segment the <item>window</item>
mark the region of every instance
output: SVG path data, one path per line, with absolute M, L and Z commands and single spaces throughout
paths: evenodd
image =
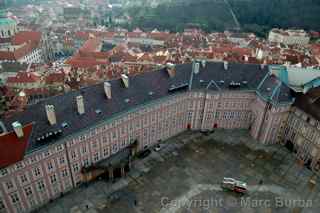
M 45 188 L 45 186 L 43 180 L 41 180 L 37 182 L 37 187 L 39 191 L 43 191 Z
M 49 171 L 53 169 L 53 167 L 52 162 L 48 162 L 47 167 Z
M 14 193 L 10 195 L 11 201 L 14 205 L 15 204 L 19 202 L 19 198 L 17 193 Z
M 76 152 L 74 151 L 71 152 L 71 157 L 73 160 L 76 159 Z
M 27 197 L 32 195 L 32 191 L 31 187 L 27 187 L 24 189 L 25 193 L 25 194 Z
M 24 183 L 28 181 L 28 180 L 25 174 L 24 174 L 20 176 L 20 179 L 22 183 Z
M 87 159 L 85 159 L 83 163 L 84 167 L 88 167 L 89 165 L 89 160 Z
M 84 155 L 87 151 L 87 148 L 88 147 L 84 146 L 82 148 L 82 152 Z
M 8 173 L 7 169 L 1 169 L 0 172 L 0 176 L 4 176 L 8 174 Z
M 74 163 L 76 164 L 73 164 L 73 170 L 74 172 L 78 172 L 79 171 L 79 167 L 78 163 Z
M 103 151 L 103 155 L 104 157 L 109 155 L 109 148 L 104 148 Z
M 62 166 L 65 162 L 65 157 L 63 155 L 61 158 L 60 156 L 59 162 Z
M 36 167 L 36 169 L 35 167 L 33 171 L 34 175 L 35 177 L 36 175 L 36 177 L 40 175 L 41 174 L 40 169 L 41 168 Z
M 67 177 L 68 176 L 68 172 L 67 169 L 63 169 L 65 170 L 62 170 L 62 177 Z
M 9 182 L 6 182 L 6 186 L 7 190 L 9 190 L 13 188 L 14 186 L 12 182 L 11 181 L 7 181 Z
M 56 176 L 55 174 L 54 174 L 50 176 L 50 180 L 51 184 L 53 184 L 57 181 Z
M 5 206 L 2 200 L 0 198 L 0 212 L 4 210 L 5 208 Z
M 94 161 L 98 161 L 99 159 L 99 153 L 95 153 L 94 156 Z

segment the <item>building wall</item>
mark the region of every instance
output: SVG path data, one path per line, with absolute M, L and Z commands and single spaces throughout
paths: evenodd
M 179 133 L 188 129 L 239 128 L 250 128 L 253 138 L 262 138 L 266 144 L 268 140 L 274 140 L 273 135 L 270 131 L 259 133 L 260 126 L 271 128 L 281 124 L 276 118 L 282 112 L 279 108 L 269 109 L 265 112 L 270 114 L 270 118 L 262 122 L 263 118 L 262 113 L 266 104 L 256 96 L 255 92 L 233 91 L 218 92 L 212 91 L 194 91 L 170 96 L 119 115 L 81 132 L 75 134 L 64 140 L 26 155 L 24 160 L 4 169 L 0 170 L 0 208 L 2 201 L 8 212 L 17 212 L 23 209 L 28 211 L 38 207 L 75 187 L 81 183 L 81 168 L 105 159 L 131 144 L 134 140 L 138 140 L 138 149 L 142 150 Z M 8 189 L 6 184 L 11 181 L 15 186 Z M 45 189 L 40 192 L 39 186 L 42 180 Z M 36 168 L 40 169 L 42 175 L 36 175 Z M 27 175 L 27 180 L 21 181 L 23 175 Z M 18 196 L 18 200 L 13 196 Z
M 288 116 L 287 124 L 284 130 L 283 139 L 284 143 L 293 143 L 293 150 L 295 153 L 297 158 L 311 167 L 312 170 L 319 173 L 320 165 L 320 122 L 310 116 L 297 108 L 293 107 Z

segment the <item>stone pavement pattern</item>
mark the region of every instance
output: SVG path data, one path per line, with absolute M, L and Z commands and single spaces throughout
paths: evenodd
M 145 159 L 134 162 L 134 168 L 127 177 L 119 180 L 114 184 L 101 181 L 94 182 L 87 187 L 80 188 L 44 207 L 38 212 L 71 213 L 90 212 L 131 213 L 176 212 L 180 213 L 191 212 L 243 212 L 247 213 L 256 212 L 301 212 L 305 213 L 314 212 L 319 212 L 320 206 L 320 189 L 319 182 L 313 189 L 309 184 L 309 179 L 313 175 L 311 171 L 298 164 L 293 154 L 280 145 L 266 146 L 261 145 L 250 137 L 246 130 L 218 130 L 207 136 L 200 133 L 186 132 L 164 142 L 164 148 L 159 152 L 154 152 Z M 232 177 L 247 182 L 249 191 L 247 195 L 241 196 L 232 192 L 223 191 L 220 187 L 220 183 L 223 177 Z M 263 185 L 259 184 L 259 180 L 263 180 Z M 308 206 L 302 209 L 303 205 Z

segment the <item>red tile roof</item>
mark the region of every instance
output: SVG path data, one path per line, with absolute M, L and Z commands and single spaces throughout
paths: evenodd
M 39 43 L 41 39 L 41 34 L 40 32 L 30 31 L 21 31 L 16 34 L 15 35 L 12 39 L 11 43 L 14 45 L 20 45 L 29 41 L 30 41 L 34 42 Z
M 11 84 L 9 83 L 31 83 L 40 82 L 41 78 L 34 73 L 32 72 L 20 72 L 14 77 L 9 77 L 8 76 L 7 83 Z
M 23 127 L 24 137 L 20 138 L 20 139 L 16 136 L 15 132 L 10 132 L 3 135 L 0 135 L 0 167 L 2 168 L 8 166 L 17 162 L 23 159 L 24 155 L 25 152 L 28 145 L 28 140 L 31 134 L 32 128 L 32 124 L 29 124 Z
M 45 83 L 48 84 L 60 83 L 64 83 L 65 78 L 65 74 L 63 73 L 50 73 L 49 75 L 45 77 Z

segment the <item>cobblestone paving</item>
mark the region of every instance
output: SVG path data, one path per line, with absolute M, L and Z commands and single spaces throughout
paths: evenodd
M 301 212 L 305 213 L 314 212 L 319 212 L 320 206 L 320 178 L 316 179 L 318 184 L 312 187 L 309 182 L 313 174 L 310 170 L 298 164 L 293 154 L 280 145 L 264 146 L 253 140 L 245 130 L 218 130 L 212 134 L 206 136 L 200 133 L 186 132 L 164 142 L 164 148 L 159 152 L 154 152 L 146 158 L 135 162 L 134 168 L 127 177 L 120 180 L 113 184 L 101 181 L 92 183 L 87 188 L 80 188 L 42 208 L 40 212 L 76 213 L 85 212 L 131 213 L 175 212 L 179 213 L 196 212 L 232 212 L 239 213 L 263 212 L 267 213 L 276 212 Z M 232 192 L 223 191 L 220 187 L 220 183 L 223 177 L 232 177 L 247 182 L 248 186 L 248 194 L 241 196 Z M 259 184 L 259 180 L 263 180 L 263 184 Z

